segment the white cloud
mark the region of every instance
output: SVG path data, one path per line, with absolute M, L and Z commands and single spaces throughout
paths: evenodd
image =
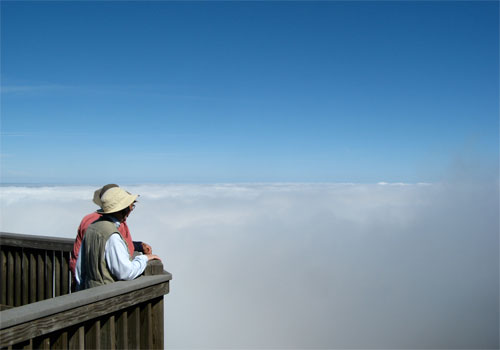
M 55 203 L 72 201 L 92 199 L 94 188 L 79 186 L 51 186 L 37 187 L 15 186 L 4 186 L 0 188 L 0 194 L 2 198 L 2 204 L 10 205 L 17 203 L 22 203 L 35 201 L 50 202 L 55 202 Z
M 170 293 L 166 298 L 166 344 L 168 348 L 274 347 L 289 348 L 493 348 L 498 346 L 498 185 L 453 186 L 444 184 L 283 184 L 143 185 L 125 187 L 131 192 L 140 194 L 139 204 L 129 219 L 133 237 L 150 243 L 174 276 Z M 1 187 L 1 231 L 74 237 L 80 218 L 96 208 L 91 201 L 94 188 L 86 186 L 56 187 Z

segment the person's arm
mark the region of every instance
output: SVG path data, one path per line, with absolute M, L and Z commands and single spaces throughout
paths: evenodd
M 80 249 L 84 238 L 85 233 L 88 227 L 94 222 L 100 218 L 99 214 L 94 212 L 85 216 L 82 220 L 78 228 L 77 233 L 73 247 L 73 248 L 70 254 L 70 269 L 74 278 L 76 273 L 76 263 L 79 256 Z
M 148 260 L 155 259 L 160 259 L 155 255 L 149 254 L 136 256 L 131 262 L 129 259 L 129 253 L 125 242 L 119 234 L 112 234 L 106 243 L 105 250 L 105 259 L 108 267 L 112 275 L 119 280 L 132 280 L 139 276 L 143 272 L 146 267 Z
M 74 243 L 73 248 L 70 254 L 70 260 L 69 264 L 73 277 L 75 277 L 76 271 L 75 272 L 77 260 L 79 255 L 79 251 L 81 244 L 81 240 L 77 239 L 79 238 L 77 237 Z
M 138 241 L 133 241 L 134 249 L 134 251 L 143 252 L 143 249 L 142 242 Z
M 82 256 L 83 255 L 79 254 L 77 259 L 75 263 L 76 267 L 75 265 L 74 273 L 73 275 L 76 282 L 76 290 L 80 290 L 81 280 L 81 262 Z
M 152 253 L 152 249 L 151 246 L 146 243 L 138 241 L 133 241 L 134 248 L 134 252 L 135 251 L 141 252 L 145 254 L 150 254 Z
M 85 228 L 85 229 L 83 228 L 84 222 L 83 220 L 78 229 L 73 248 L 70 254 L 70 269 L 74 277 L 76 276 L 76 265 L 79 254 L 86 227 Z

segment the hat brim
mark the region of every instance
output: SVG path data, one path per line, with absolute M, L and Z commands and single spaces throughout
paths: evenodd
M 126 198 L 122 201 L 114 206 L 114 207 L 107 210 L 102 209 L 102 208 L 97 210 L 96 212 L 100 214 L 110 214 L 118 212 L 126 208 L 136 201 L 136 199 L 140 196 L 138 195 L 130 195 L 130 196 Z
M 100 199 L 100 192 L 102 191 L 102 187 L 101 189 L 98 189 L 94 192 L 93 201 L 96 205 L 101 206 L 102 206 L 102 203 Z

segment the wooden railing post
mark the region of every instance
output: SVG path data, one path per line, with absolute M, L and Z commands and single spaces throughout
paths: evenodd
M 151 303 L 147 302 L 141 305 L 140 310 L 140 326 L 141 324 L 140 331 L 140 349 L 152 349 L 153 340 L 153 336 L 152 331 L 153 331 L 152 324 L 152 320 Z
M 77 326 L 71 327 L 68 331 L 68 348 L 73 350 L 82 350 L 85 348 L 84 337 L 85 339 L 84 327 L 82 324 L 81 326 Z
M 61 275 L 62 273 L 61 280 L 61 286 L 62 284 L 61 290 L 61 294 L 65 295 L 69 293 L 70 292 L 69 281 L 69 272 L 70 274 L 69 265 L 69 252 L 62 252 L 62 270 Z
M 115 315 L 107 316 L 101 318 L 100 323 L 101 321 L 101 327 L 99 336 L 101 340 L 100 349 L 116 349 L 116 345 L 115 322 Z
M 10 306 L 14 306 L 14 259 L 12 249 L 8 249 L 7 252 L 7 301 L 6 305 Z
M 116 322 L 116 343 L 117 349 L 128 349 L 128 315 L 126 310 L 122 310 L 124 311 L 119 312 L 115 318 Z
M 134 306 L 128 313 L 128 349 L 140 349 L 140 310 L 139 306 Z
M 22 278 L 21 280 L 22 272 L 22 263 L 21 248 L 18 248 L 14 250 L 14 258 L 15 262 L 14 275 L 15 284 L 14 289 L 15 296 L 14 297 L 14 306 L 18 306 L 22 305 L 22 286 Z
M 61 290 L 61 268 L 62 252 L 58 251 L 55 251 L 54 265 L 55 277 L 55 288 L 54 293 L 55 297 L 62 295 Z
M 30 250 L 30 255 L 29 253 L 30 258 L 29 267 L 29 281 L 30 295 L 29 302 L 32 303 L 37 301 L 36 298 L 37 293 L 36 272 L 36 253 L 34 250 Z
M 152 301 L 152 318 L 153 336 L 153 340 L 152 349 L 164 349 L 164 330 L 163 332 L 164 326 L 164 297 L 162 296 L 157 298 Z
M 22 265 L 23 263 L 22 272 L 22 305 L 25 305 L 29 303 L 29 294 L 30 290 L 29 279 L 29 253 L 25 250 L 27 249 L 23 249 L 22 256 Z
M 45 286 L 45 298 L 49 298 L 53 297 L 53 272 L 54 274 L 53 267 L 53 258 L 54 252 L 52 251 L 46 251 L 45 258 L 45 269 L 46 273 Z
M 44 295 L 45 280 L 45 266 L 44 262 L 45 258 L 45 251 L 38 251 L 37 256 L 37 301 L 40 301 L 45 299 Z
M 85 327 L 85 348 L 88 349 L 99 349 L 101 348 L 101 344 L 100 329 L 101 327 L 99 318 L 88 322 L 87 323 Z
M 3 248 L 0 251 L 0 286 L 1 292 L 0 299 L 0 303 L 3 307 L 7 305 L 7 280 L 8 282 L 7 273 L 7 259 L 6 252 Z

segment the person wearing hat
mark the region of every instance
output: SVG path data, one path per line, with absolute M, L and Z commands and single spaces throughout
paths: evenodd
M 103 215 L 88 227 L 82 242 L 75 269 L 75 277 L 78 290 L 90 288 L 114 282 L 120 280 L 131 280 L 139 276 L 146 267 L 148 260 L 156 259 L 161 260 L 158 256 L 151 254 L 139 255 L 131 260 L 127 243 L 119 230 L 120 225 L 125 221 L 135 207 L 135 203 L 138 195 L 133 195 L 119 187 L 113 187 L 106 190 L 104 194 L 100 197 L 101 209 L 96 212 Z
M 101 218 L 102 214 L 93 211 L 82 219 L 77 231 L 77 235 L 71 252 L 69 265 L 74 281 L 75 275 L 75 269 L 82 241 L 86 231 L 89 225 Z M 118 229 L 122 236 L 126 241 L 130 257 L 134 256 L 134 251 L 140 252 L 146 254 L 152 253 L 152 247 L 146 243 L 138 241 L 133 241 L 126 221 L 124 221 Z M 101 198 L 108 189 L 115 187 L 120 187 L 116 184 L 108 184 L 98 189 L 94 193 L 93 202 L 100 207 L 102 206 Z

